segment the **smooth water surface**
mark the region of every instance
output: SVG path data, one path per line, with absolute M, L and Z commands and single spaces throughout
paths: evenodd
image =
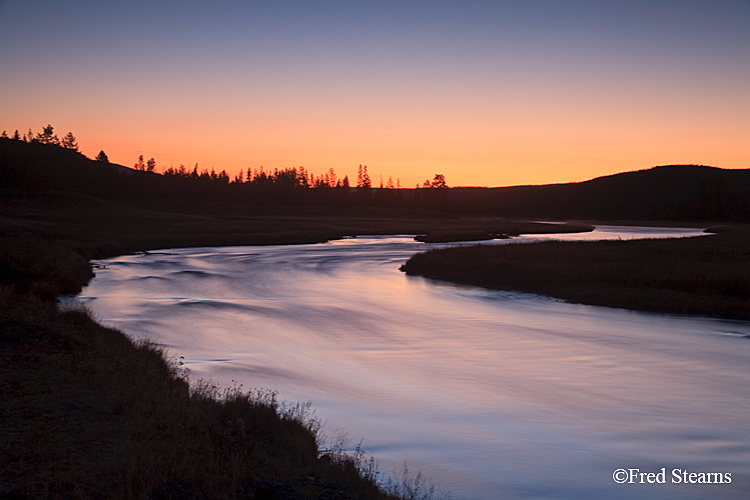
M 404 275 L 397 268 L 414 253 L 436 245 L 417 243 L 410 237 L 360 237 L 316 245 L 179 249 L 160 254 L 124 256 L 109 260 L 80 296 L 104 322 L 121 328 L 134 337 L 147 337 L 167 346 L 172 356 L 184 356 L 194 378 L 207 377 L 223 385 L 278 389 L 281 400 L 312 402 L 329 435 L 345 430 L 352 445 L 363 439 L 365 450 L 375 455 L 383 470 L 397 469 L 406 461 L 410 470 L 419 470 L 455 499 L 539 498 L 584 499 L 616 498 L 669 499 L 749 498 L 750 494 L 750 323 L 652 314 L 573 304 L 537 296 L 452 285 Z M 622 238 L 697 234 L 689 230 L 603 227 L 592 233 L 553 236 L 562 239 Z M 621 467 L 656 473 L 665 467 L 667 484 L 615 484 L 611 475 Z M 732 484 L 671 484 L 673 470 L 731 473 Z M 543 238 L 505 240 L 511 244 Z

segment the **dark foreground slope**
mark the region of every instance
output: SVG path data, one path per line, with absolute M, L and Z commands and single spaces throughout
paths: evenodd
M 491 288 L 541 294 L 579 303 L 660 312 L 715 316 L 748 320 L 750 316 L 750 228 L 736 226 L 723 229 L 717 234 L 693 238 L 587 242 L 550 242 L 488 246 L 480 245 L 434 250 L 413 256 L 401 269 L 408 274 Z
M 99 326 L 84 310 L 51 311 L 48 304 L 36 304 L 45 320 L 24 321 L 23 311 L 10 312 L 18 319 L 0 322 L 0 413 L 2 420 L 0 459 L 0 498 L 340 498 L 388 498 L 360 462 L 337 455 L 318 458 L 318 426 L 306 406 L 283 407 L 270 392 L 219 391 L 208 385 L 191 389 L 178 364 L 167 361 L 162 352 L 147 343 L 133 343 L 120 332 Z M 3 308 L 14 307 L 5 301 Z
M 78 227 L 75 223 L 85 210 L 74 209 L 62 203 L 30 211 L 7 205 L 3 207 L 4 235 L 0 240 L 0 498 L 173 498 L 380 499 L 399 498 L 378 485 L 370 462 L 335 451 L 321 456 L 319 426 L 306 406 L 283 407 L 267 392 L 224 390 L 199 384 L 191 389 L 180 364 L 150 343 L 134 342 L 121 332 L 101 326 L 82 309 L 60 310 L 54 299 L 60 293 L 77 291 L 93 276 L 87 252 L 117 251 L 134 247 L 159 248 L 179 240 L 187 244 L 198 242 L 293 242 L 306 237 L 304 232 L 252 232 L 252 228 L 240 233 L 168 234 L 161 240 L 155 229 L 140 235 L 126 231 L 121 243 L 102 227 L 103 236 L 89 233 L 91 221 Z M 144 212 L 158 223 L 188 215 L 148 211 Z M 117 219 L 135 208 L 120 206 L 107 215 Z M 222 220 L 208 217 L 207 225 Z M 72 198 L 58 193 L 51 197 Z

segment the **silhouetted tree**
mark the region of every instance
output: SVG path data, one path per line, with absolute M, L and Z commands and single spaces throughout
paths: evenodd
M 140 171 L 144 171 L 145 169 L 144 156 L 141 154 L 138 159 L 138 160 L 134 165 L 134 169 Z
M 367 171 L 367 166 L 360 164 L 358 170 L 357 188 L 362 188 L 367 189 L 371 188 L 371 180 L 369 175 Z
M 154 158 L 153 157 L 149 159 L 146 165 L 146 171 L 150 172 L 154 172 L 155 171 L 156 163 Z
M 44 144 L 48 144 L 59 145 L 60 143 L 58 137 L 54 133 L 53 125 L 49 124 L 43 128 L 43 132 L 39 133 L 36 137 L 35 140 Z
M 297 171 L 296 181 L 297 179 L 296 186 L 305 188 L 310 187 L 310 183 L 308 179 L 308 175 L 306 169 L 301 165 Z
M 363 165 L 363 187 L 367 188 L 371 188 L 371 180 L 367 170 L 367 165 Z
M 72 132 L 68 132 L 66 136 L 62 139 L 61 144 L 62 147 L 76 151 L 80 150 L 76 140 Z
M 443 174 L 436 174 L 434 177 L 432 182 L 430 186 L 432 188 L 436 188 L 440 189 L 448 187 L 446 183 L 445 178 Z
M 95 158 L 95 160 L 100 162 L 109 163 L 108 157 L 107 156 L 103 150 L 100 150 L 100 151 Z
M 0 137 L 4 138 L 8 138 L 7 132 L 4 129 L 2 133 L 0 136 Z
M 16 128 L 14 135 L 13 134 L 12 139 L 17 140 L 21 140 L 21 137 L 18 130 Z

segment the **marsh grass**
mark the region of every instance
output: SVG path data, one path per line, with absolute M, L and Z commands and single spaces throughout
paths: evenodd
M 693 238 L 571 242 L 550 241 L 526 244 L 500 245 L 480 245 L 434 250 L 413 256 L 401 269 L 408 274 L 498 289 L 542 294 L 578 303 L 671 313 L 705 315 L 750 320 L 750 229 L 738 226 L 714 235 Z
M 380 489 L 392 498 L 403 500 L 450 500 L 449 493 L 441 492 L 436 485 L 419 471 L 415 473 L 411 472 L 406 462 L 398 469 L 387 473 L 381 470 L 375 458 L 365 452 L 361 440 L 350 452 L 348 446 L 349 440 L 346 434 L 338 434 L 331 440 L 325 440 L 326 444 L 321 451 L 321 460 L 331 463 L 345 470 L 350 468 L 350 474 L 355 472 L 360 476 L 379 485 Z M 326 434 L 320 433 L 324 438 Z

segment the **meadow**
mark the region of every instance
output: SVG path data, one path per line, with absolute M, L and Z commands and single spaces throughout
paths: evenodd
M 552 241 L 531 244 L 503 245 L 477 245 L 433 250 L 415 255 L 401 268 L 404 272 L 436 279 L 497 289 L 541 294 L 577 303 L 667 313 L 710 316 L 748 320 L 750 315 L 750 233 L 745 226 L 726 226 L 710 230 L 715 233 L 693 238 L 574 242 Z

